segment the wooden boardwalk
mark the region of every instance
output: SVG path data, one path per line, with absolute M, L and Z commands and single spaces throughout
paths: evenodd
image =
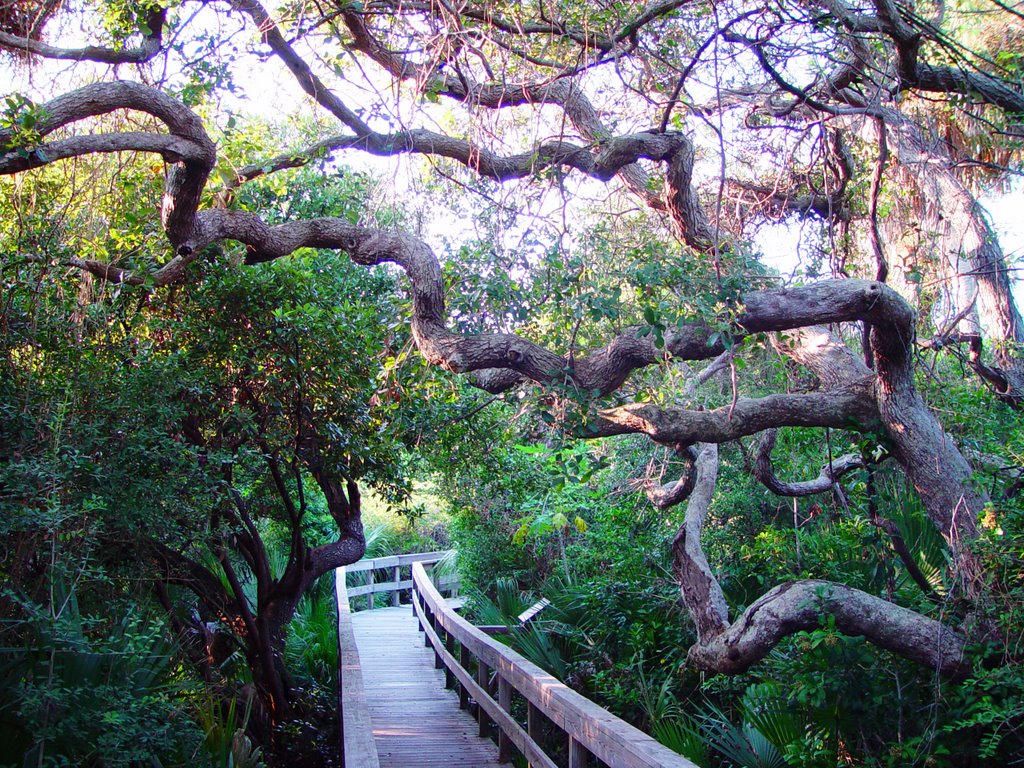
M 381 768 L 490 768 L 499 766 L 497 746 L 490 740 L 478 737 L 478 725 L 468 712 L 459 709 L 457 692 L 445 689 L 444 671 L 435 669 L 433 652 L 424 646 L 424 640 L 409 606 L 358 612 L 352 615 L 352 625 L 360 657 L 365 691 Z

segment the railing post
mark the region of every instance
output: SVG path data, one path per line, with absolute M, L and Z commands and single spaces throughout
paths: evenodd
M 469 667 L 471 656 L 469 649 L 464 645 L 460 644 L 459 659 L 460 667 L 468 674 Z M 460 709 L 468 709 L 469 705 L 469 692 L 465 685 L 460 680 L 459 685 L 459 703 Z
M 500 707 L 505 711 L 511 714 L 512 700 L 512 686 L 499 672 L 498 679 L 498 702 Z M 507 762 L 511 760 L 512 743 L 509 737 L 502 728 L 499 727 L 498 737 L 499 757 L 499 762 Z
M 367 584 L 372 587 L 375 583 L 374 572 L 372 569 L 366 570 L 367 576 Z M 373 610 L 374 606 L 374 594 L 372 590 L 367 595 L 367 602 L 368 610 Z
M 445 664 L 445 685 L 446 689 L 451 689 L 455 687 L 457 679 L 451 669 Z M 455 638 L 450 632 L 446 632 L 444 646 L 453 657 L 455 654 Z
M 400 590 L 396 588 L 392 591 L 391 598 L 391 605 L 394 607 L 400 607 Z M 401 566 L 396 566 L 393 570 L 393 577 L 392 581 L 396 583 L 400 582 Z
M 489 717 L 482 703 L 478 702 L 477 714 L 478 722 L 478 735 L 485 738 L 489 733 Z M 486 663 L 478 659 L 478 665 L 476 679 L 478 686 L 485 691 L 489 691 L 489 680 L 490 676 L 489 669 Z
M 540 744 L 540 729 L 542 712 L 531 702 L 527 700 L 527 733 L 534 742 Z
M 585 746 L 569 736 L 569 768 L 588 768 L 590 754 Z

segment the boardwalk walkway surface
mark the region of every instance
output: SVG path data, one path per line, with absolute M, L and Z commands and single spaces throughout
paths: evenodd
M 381 768 L 490 768 L 499 766 L 497 747 L 491 740 L 478 737 L 478 725 L 467 712 L 459 709 L 457 693 L 446 689 L 443 670 L 434 669 L 434 655 L 425 645 L 409 606 L 357 612 L 352 615 L 352 624 L 360 656 L 365 691 Z

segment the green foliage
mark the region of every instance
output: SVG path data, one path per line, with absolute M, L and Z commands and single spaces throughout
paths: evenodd
M 252 700 L 247 701 L 244 712 L 240 715 L 237 698 L 230 699 L 226 706 L 216 696 L 203 699 L 198 709 L 198 720 L 204 731 L 203 747 L 210 758 L 212 768 L 263 768 L 262 750 L 254 745 L 245 732 L 251 714 Z
M 6 136 L 0 148 L 6 151 L 14 151 L 21 157 L 29 157 L 35 153 L 41 161 L 46 159 L 41 150 L 37 149 L 43 139 L 40 130 L 47 117 L 45 110 L 31 101 L 21 94 L 15 93 L 4 97 L 3 109 L 0 113 L 0 132 Z
M 264 684 L 266 673 L 248 668 L 244 636 L 228 639 L 238 624 L 220 622 L 215 592 L 263 611 L 253 551 L 236 548 L 238 533 L 257 536 L 271 578 L 281 580 L 295 559 L 339 539 L 339 524 L 308 469 L 373 486 L 389 503 L 400 505 L 410 496 L 410 464 L 401 457 L 421 427 L 416 407 L 423 368 L 403 365 L 399 353 L 407 339 L 392 278 L 386 271 L 369 272 L 339 258 L 309 251 L 269 266 L 239 269 L 230 256 L 212 253 L 196 265 L 195 280 L 159 294 L 104 284 L 51 268 L 47 260 L 3 259 L 0 275 L 5 287 L 0 312 L 0 543 L 0 574 L 9 588 L 0 598 L 4 617 L 28 605 L 49 606 L 50 583 L 65 569 L 82 605 L 82 652 L 73 657 L 59 642 L 34 640 L 39 633 L 25 615 L 5 630 L 5 645 L 16 650 L 1 718 L 22 753 L 38 742 L 46 755 L 69 754 L 80 765 L 119 765 L 154 759 L 180 764 L 199 749 L 193 709 L 176 689 L 128 685 L 97 661 L 79 685 L 83 662 L 112 647 L 101 611 L 152 605 L 159 566 L 196 567 L 214 576 L 205 593 L 185 591 L 177 572 L 156 589 L 171 620 L 192 643 L 199 632 L 212 632 L 209 646 L 181 659 L 215 658 L 207 673 L 213 699 L 231 698 L 240 687 Z M 48 209 L 0 219 L 4 248 L 62 258 L 85 249 L 99 249 L 129 265 L 161 259 L 145 227 L 153 180 L 146 166 L 126 164 L 116 183 L 126 195 L 104 210 L 44 196 L 45 203 L 64 204 L 64 221 L 90 222 L 88 227 L 54 229 Z M 317 601 L 298 601 L 298 618 L 279 634 L 281 649 L 309 708 L 331 706 L 336 664 L 335 623 L 322 593 Z M 269 722 L 256 706 L 247 737 L 229 722 L 214 748 L 218 764 L 259 761 L 258 748 L 245 742 Z M 294 208 L 339 207 L 366 186 L 340 173 L 337 182 L 294 196 Z M 24 649 L 60 660 L 48 677 Z M 172 677 L 183 682 L 194 670 L 176 660 Z M 50 182 L 43 173 L 33 183 L 42 190 Z M 170 637 L 171 629 L 159 623 L 158 637 Z M 276 479 L 267 464 L 275 459 L 281 475 Z M 236 516 L 241 504 L 252 528 Z M 248 194 L 272 194 L 256 185 Z
M 950 750 L 954 755 L 969 748 L 993 765 L 1007 764 L 1024 753 L 1024 655 L 1020 652 L 1024 644 L 1024 513 L 1017 499 L 1005 509 L 991 511 L 977 545 L 977 553 L 982 559 L 987 580 L 985 594 L 987 598 L 975 620 L 988 629 L 986 639 L 975 648 L 975 665 L 973 673 L 954 693 L 950 706 L 950 715 L 943 729 Z
M 635 441 L 622 440 L 601 449 L 599 467 L 585 485 L 572 483 L 564 469 L 554 470 L 564 454 L 540 448 L 502 450 L 494 432 L 485 460 L 504 470 L 462 475 L 459 498 L 484 512 L 458 517 L 460 548 L 472 556 L 478 546 L 488 559 L 484 583 L 492 602 L 508 604 L 477 616 L 484 623 L 506 623 L 539 593 L 553 602 L 534 622 L 545 644 L 523 645 L 534 660 L 549 669 L 563 669 L 567 682 L 623 717 L 640 724 L 702 765 L 794 765 L 824 768 L 847 762 L 874 766 L 963 764 L 968 753 L 997 766 L 1017 749 L 1021 720 L 1016 668 L 1004 658 L 979 664 L 976 677 L 966 684 L 937 683 L 931 674 L 841 632 L 827 618 L 818 629 L 793 636 L 746 675 L 701 681 L 686 668 L 686 650 L 694 640 L 671 577 L 668 544 L 675 530 L 676 513 L 658 513 L 617 490 L 629 480 L 625 467 L 644 466 L 652 456 Z M 720 479 L 704 543 L 736 613 L 781 580 L 810 577 L 840 581 L 929 613 L 950 609 L 934 606 L 908 574 L 888 535 L 871 523 L 871 509 L 896 524 L 913 559 L 940 598 L 949 593 L 946 544 L 925 517 L 913 491 L 885 464 L 845 480 L 846 506 L 827 496 L 798 501 L 795 527 L 792 500 L 774 500 L 749 478 L 740 451 L 722 451 Z M 1020 626 L 1019 563 L 1011 534 L 1016 517 L 994 508 L 986 537 L 986 573 L 998 574 L 1000 602 L 991 608 L 1006 636 L 991 648 L 1017 647 Z M 836 455 L 858 448 L 854 438 L 839 432 L 791 430 L 779 437 L 776 463 L 797 478 L 815 474 L 829 449 Z M 587 525 L 561 552 L 555 547 L 539 558 L 537 545 L 557 529 L 530 530 L 518 540 L 524 521 L 514 510 L 575 509 L 578 504 Z M 512 500 L 502 518 L 494 515 L 496 497 Z M 521 564 L 519 549 L 531 552 L 533 569 Z M 484 482 L 468 494 L 470 476 Z M 504 445 L 523 445 L 515 436 Z M 975 431 L 992 427 L 972 422 Z
M 284 656 L 288 667 L 299 679 L 300 688 L 306 688 L 313 685 L 326 692 L 336 691 L 338 670 L 337 621 L 333 603 L 333 589 L 320 588 L 300 600 L 288 629 Z M 332 580 L 326 577 L 321 580 L 323 584 L 333 588 Z
M 22 596 L 7 594 L 21 609 L 19 617 L 7 621 L 3 628 L 0 664 L 5 682 L 0 693 L 0 738 L 7 757 L 29 765 L 133 766 L 157 761 L 167 765 L 184 763 L 197 751 L 202 735 L 185 711 L 185 689 L 175 680 L 174 651 L 161 624 L 127 612 L 119 619 L 81 612 L 77 590 L 86 582 L 69 583 L 56 576 L 48 605 L 38 604 Z

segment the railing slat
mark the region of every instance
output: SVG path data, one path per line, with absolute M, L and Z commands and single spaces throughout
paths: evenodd
M 506 712 L 511 714 L 512 704 L 512 686 L 503 678 L 499 677 L 498 696 L 498 702 L 500 707 Z M 503 728 L 499 733 L 499 762 L 507 762 L 511 760 L 511 744 L 510 737 Z
M 589 753 L 583 745 L 575 739 L 569 736 L 569 768 L 587 768 L 589 763 Z
M 414 584 L 410 579 L 402 581 L 375 582 L 368 584 L 349 587 L 348 592 L 350 598 L 376 593 L 399 592 L 403 590 L 410 590 Z
M 481 669 L 494 670 L 500 679 L 516 690 L 568 736 L 571 753 L 575 749 L 578 764 L 591 755 L 609 766 L 636 768 L 697 768 L 693 763 L 574 691 L 511 649 L 501 645 L 450 609 L 427 576 L 422 564 L 413 564 L 414 609 L 432 615 L 433 625 L 424 626 L 428 639 L 446 667 L 470 689 L 478 703 L 500 727 L 531 764 L 547 766 L 553 764 L 529 734 L 483 690 L 484 683 L 478 684 L 444 647 L 438 635 L 442 632 L 452 636 L 477 659 Z
M 373 736 L 373 730 L 366 700 L 359 655 L 351 623 L 351 610 L 347 594 L 345 568 L 338 568 L 335 573 L 336 583 L 335 587 L 338 624 L 339 664 L 339 708 L 341 719 L 343 765 L 349 768 L 379 768 L 379 759 Z

